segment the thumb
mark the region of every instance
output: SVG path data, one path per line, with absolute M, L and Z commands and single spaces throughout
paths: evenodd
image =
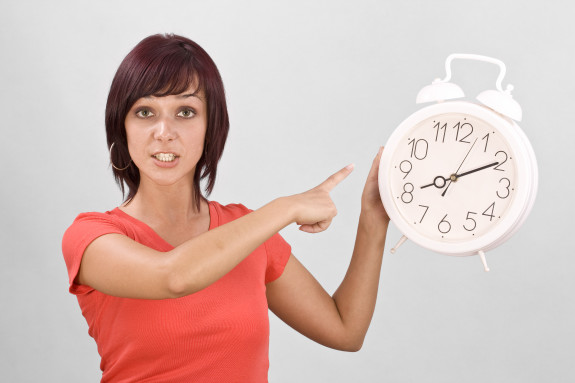
M 379 170 L 379 166 L 384 147 L 383 146 L 379 149 L 378 153 L 373 161 L 372 166 L 368 175 L 368 179 L 373 178 L 377 179 L 378 174 Z

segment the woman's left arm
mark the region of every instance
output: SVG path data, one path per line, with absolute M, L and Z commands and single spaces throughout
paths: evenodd
M 355 245 L 351 261 L 344 279 L 335 293 L 331 297 L 301 263 L 292 254 L 281 277 L 267 285 L 267 296 L 269 308 L 281 319 L 297 331 L 317 342 L 331 348 L 348 351 L 356 351 L 361 348 L 374 311 L 380 276 L 381 265 L 389 219 L 380 199 L 377 179 L 379 163 L 382 152 L 381 148 L 372 165 L 362 196 L 362 204 Z

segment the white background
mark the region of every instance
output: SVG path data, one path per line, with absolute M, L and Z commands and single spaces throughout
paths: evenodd
M 96 382 L 100 379 L 99 357 L 75 298 L 67 292 L 67 275 L 60 247 L 62 233 L 80 211 L 107 211 L 121 203 L 121 194 L 114 183 L 108 161 L 103 119 L 106 97 L 115 70 L 132 47 L 151 33 L 172 32 L 192 38 L 206 49 L 221 70 L 228 97 L 232 128 L 211 199 L 224 203 L 240 202 L 254 209 L 279 196 L 304 191 L 352 161 L 357 169 L 332 194 L 340 213 L 328 233 L 307 235 L 290 226 L 282 232 L 299 258 L 331 294 L 342 280 L 352 251 L 364 180 L 378 149 L 403 119 L 417 109 L 414 100 L 418 91 L 437 77 L 444 77 L 444 61 L 449 53 L 476 53 L 498 58 L 507 64 L 508 74 L 503 83 L 515 85 L 514 97 L 524 107 L 522 126 L 533 144 L 539 162 L 540 190 L 532 214 L 518 233 L 507 243 L 486 255 L 492 271 L 485 274 L 477 257 L 455 258 L 432 253 L 407 242 L 395 256 L 388 251 L 401 236 L 393 226 L 389 231 L 377 308 L 363 348 L 358 354 L 330 350 L 301 336 L 271 315 L 270 382 L 574 382 L 575 260 L 571 244 L 573 219 L 573 131 L 574 6 L 570 1 L 515 0 L 391 1 L 10 1 L 2 0 L 0 16 L 0 128 L 4 162 L 0 169 L 0 380 L 4 382 Z M 454 62 L 454 79 L 471 97 L 494 86 L 498 68 L 486 63 Z

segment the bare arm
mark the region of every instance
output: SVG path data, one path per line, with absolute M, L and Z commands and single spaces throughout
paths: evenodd
M 377 183 L 377 174 L 381 150 L 373 163 L 362 197 L 362 209 L 359 221 L 355 245 L 351 261 L 345 277 L 332 298 L 295 257 L 291 257 L 281 277 L 266 286 L 269 308 L 285 322 L 301 333 L 326 346 L 337 349 L 349 351 L 356 351 L 360 349 L 369 326 L 375 307 L 386 235 L 389 219 L 379 198 Z
M 156 251 L 138 243 L 120 234 L 103 235 L 92 242 L 85 250 L 77 279 L 79 283 L 84 284 L 110 295 L 133 298 L 160 299 L 184 296 L 199 291 L 216 281 L 232 269 L 259 246 L 284 227 L 293 222 L 299 223 L 304 231 L 318 232 L 326 229 L 337 212 L 328 193 L 351 172 L 352 168 L 344 168 L 310 191 L 292 196 L 279 198 L 245 216 L 200 235 L 165 253 Z

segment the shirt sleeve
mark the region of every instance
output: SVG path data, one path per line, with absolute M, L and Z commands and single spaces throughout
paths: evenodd
M 269 283 L 280 277 L 283 272 L 291 254 L 291 246 L 283 239 L 278 232 L 264 243 L 265 250 L 267 255 L 267 262 L 265 276 L 265 284 Z M 223 224 L 252 212 L 252 210 L 241 204 L 230 204 L 222 208 L 227 213 L 223 214 L 224 218 L 225 219 L 220 223 Z
M 267 264 L 265 280 L 266 285 L 280 277 L 283 272 L 291 254 L 291 247 L 283 238 L 279 233 L 273 236 L 267 241 L 264 243 L 267 254 Z
M 69 292 L 75 295 L 85 294 L 93 290 L 90 286 L 77 284 L 75 280 L 78 274 L 83 254 L 88 245 L 97 238 L 103 235 L 114 233 L 125 234 L 121 225 L 108 214 L 102 213 L 81 213 L 75 220 L 69 228 L 65 231 L 62 241 L 62 250 L 67 268 L 69 279 Z

